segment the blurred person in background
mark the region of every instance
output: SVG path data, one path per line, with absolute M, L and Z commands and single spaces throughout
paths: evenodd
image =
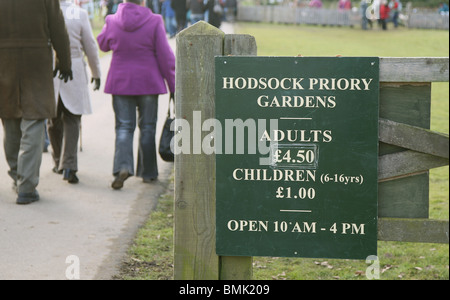
M 175 12 L 176 21 L 177 25 L 177 33 L 186 28 L 187 24 L 187 13 L 188 9 L 187 4 L 187 0 L 171 0 L 171 6 Z
M 322 3 L 321 0 L 311 0 L 309 3 L 309 7 L 314 8 L 320 8 L 322 7 Z
M 225 13 L 226 21 L 230 22 L 234 22 L 237 15 L 237 0 L 226 0 L 225 3 Z
M 89 18 L 89 19 L 91 22 L 94 16 L 95 11 L 94 10 L 94 5 L 93 0 L 77 0 L 79 6 L 87 11 Z
M 192 25 L 200 21 L 204 20 L 205 6 L 203 0 L 189 0 L 190 17 L 191 25 Z
M 382 0 L 380 6 L 380 12 L 379 10 L 380 17 L 380 23 L 381 25 L 383 30 L 387 30 L 387 23 L 390 16 L 390 9 L 387 0 Z
M 175 16 L 175 12 L 171 6 L 172 0 L 164 0 L 161 7 L 161 13 L 164 19 L 165 25 L 166 30 L 169 35 L 170 38 L 176 37 L 175 36 L 177 32 L 177 25 Z
M 393 24 L 394 24 L 394 28 L 397 28 L 399 24 L 398 21 L 399 16 L 400 12 L 402 9 L 402 5 L 400 1 L 398 0 L 391 0 L 389 3 L 389 7 L 392 18 Z
M 107 7 L 107 11 L 106 15 L 115 14 L 118 8 L 118 5 L 124 1 L 121 0 L 108 0 Z
M 218 28 L 220 28 L 222 20 L 224 14 L 223 3 L 222 4 L 220 0 L 208 0 L 206 7 L 208 14 L 208 23 Z

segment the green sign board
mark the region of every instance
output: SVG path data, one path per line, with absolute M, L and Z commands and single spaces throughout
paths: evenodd
M 273 256 L 364 259 L 368 256 L 377 254 L 377 192 L 379 59 L 374 57 L 216 57 L 215 108 L 217 121 L 221 126 L 221 134 L 215 136 L 216 158 L 216 253 L 223 256 Z

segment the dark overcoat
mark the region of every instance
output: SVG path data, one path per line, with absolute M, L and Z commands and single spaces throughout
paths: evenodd
M 0 0 L 0 118 L 22 118 L 30 120 L 52 118 L 56 115 L 56 106 L 54 98 L 53 75 L 53 46 L 59 63 L 59 69 L 67 71 L 71 69 L 70 44 L 59 0 Z

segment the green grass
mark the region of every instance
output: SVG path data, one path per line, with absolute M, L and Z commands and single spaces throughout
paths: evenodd
M 442 253 L 445 247 L 448 253 L 448 248 L 441 245 L 433 244 L 415 244 L 392 242 L 378 242 L 379 251 L 378 255 L 380 267 L 380 279 L 385 280 L 408 279 L 406 280 L 421 279 L 425 280 L 438 279 L 448 279 L 448 258 Z M 365 271 L 372 263 L 356 260 L 320 259 L 305 259 L 254 257 L 254 279 L 265 280 L 271 279 L 282 280 L 332 280 L 336 279 L 347 280 L 366 280 Z
M 255 35 L 258 47 L 258 55 L 263 56 L 332 56 L 339 54 L 345 56 L 417 57 L 421 56 L 440 57 L 449 55 L 449 38 L 448 31 L 419 30 L 410 30 L 403 28 L 384 32 L 380 30 L 364 31 L 354 28 L 281 25 L 246 23 L 238 23 L 237 32 Z M 129 252 L 129 256 L 118 279 L 173 279 L 173 189 L 160 199 L 157 210 L 151 214 L 146 225 L 142 228 Z M 449 279 L 449 244 L 402 243 L 398 242 L 378 242 L 378 254 L 382 280 L 401 279 Z M 354 260 L 253 257 L 253 278 L 262 280 L 335 279 L 366 279 L 365 272 L 370 263 Z M 449 170 L 448 166 L 430 170 L 430 219 L 449 219 L 449 199 L 448 180 Z M 449 134 L 449 87 L 448 83 L 432 83 L 431 130 Z
M 362 31 L 358 28 L 311 26 L 301 25 L 297 26 L 293 25 L 249 23 L 239 23 L 236 29 L 236 33 L 245 33 L 254 36 L 257 43 L 259 56 L 333 56 L 337 55 L 350 56 L 409 57 L 421 57 L 448 56 L 449 50 L 449 36 L 448 31 L 426 30 L 412 30 L 404 28 L 390 29 L 386 31 L 378 30 L 376 23 L 373 30 Z
M 173 189 L 169 189 L 166 194 L 162 195 L 159 200 L 157 207 L 151 214 L 146 224 L 139 231 L 135 239 L 134 243 L 129 250 L 129 256 L 123 263 L 120 273 L 114 279 L 131 280 L 167 280 L 173 278 Z

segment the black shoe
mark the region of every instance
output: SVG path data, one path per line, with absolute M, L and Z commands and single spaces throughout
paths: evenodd
M 79 182 L 79 180 L 77 176 L 76 175 L 76 171 L 69 169 L 64 169 L 63 181 L 64 179 L 70 183 L 75 184 Z
M 60 170 L 56 167 L 55 166 L 52 170 L 54 173 L 59 174 L 63 174 L 63 170 Z
M 30 193 L 18 193 L 18 197 L 16 201 L 17 204 L 24 205 L 29 204 L 33 202 L 35 202 L 39 200 L 39 195 L 37 191 L 35 190 L 34 192 Z
M 152 177 L 154 178 L 143 178 L 143 182 L 146 183 L 151 183 L 157 180 L 157 177 Z
M 123 188 L 124 182 L 130 175 L 127 170 L 121 170 L 118 175 L 116 175 L 114 180 L 112 183 L 111 187 L 116 190 Z

